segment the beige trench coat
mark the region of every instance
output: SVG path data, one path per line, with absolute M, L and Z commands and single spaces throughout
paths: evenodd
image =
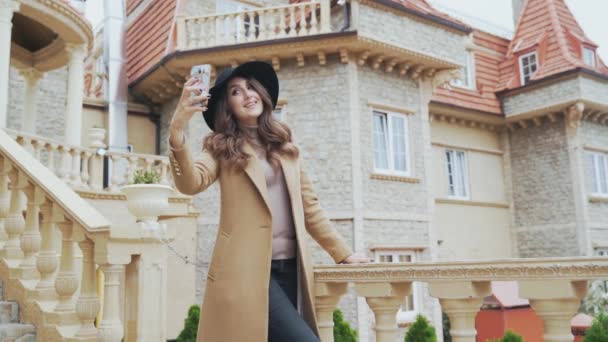
M 272 223 L 269 201 L 263 168 L 257 157 L 251 157 L 245 170 L 233 170 L 223 167 L 205 150 L 200 161 L 193 161 L 186 142 L 183 148 L 169 152 L 175 185 L 182 193 L 193 195 L 203 191 L 219 178 L 221 197 L 220 223 L 208 272 L 198 331 L 197 342 L 267 342 L 268 314 L 268 293 L 271 261 Z M 298 246 L 298 257 L 301 272 L 299 276 L 303 318 L 318 335 L 314 299 L 314 282 L 311 255 L 306 243 L 306 231 L 331 255 L 337 264 L 353 253 L 333 228 L 322 210 L 308 178 L 300 167 L 300 161 L 283 157 L 280 161 L 290 197 Z M 250 145 L 245 144 L 245 152 L 251 156 L 256 156 Z

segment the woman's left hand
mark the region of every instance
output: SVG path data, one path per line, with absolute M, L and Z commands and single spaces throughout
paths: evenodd
M 371 259 L 368 257 L 363 255 L 353 254 L 346 258 L 340 263 L 345 264 L 351 264 L 366 263 L 370 263 Z

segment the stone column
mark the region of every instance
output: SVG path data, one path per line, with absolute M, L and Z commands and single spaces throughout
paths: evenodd
M 344 295 L 347 291 L 347 283 L 315 283 L 315 294 L 316 298 L 315 303 L 321 342 L 334 342 L 333 331 L 334 324 L 333 321 L 333 312 L 342 295 Z
M 450 333 L 452 337 L 453 342 L 476 342 L 475 317 L 483 302 L 483 298 L 491 293 L 491 283 L 487 281 L 481 282 L 465 282 L 441 282 L 431 283 L 429 287 L 431 296 L 438 298 L 444 312 L 448 315 L 451 325 Z
M 68 53 L 70 57 L 68 67 L 68 88 L 66 112 L 65 123 L 65 140 L 67 144 L 74 146 L 81 146 L 82 112 L 84 84 L 84 65 L 85 45 L 66 44 Z
M 19 2 L 15 0 L 0 0 L 0 128 L 6 127 L 7 122 L 8 108 L 9 83 L 10 61 L 11 41 L 12 21 L 13 13 L 18 11 L 20 6 Z
M 27 68 L 29 69 L 20 70 L 20 73 L 24 78 L 26 82 L 26 87 L 24 97 L 24 114 L 22 124 L 22 130 L 28 133 L 36 134 L 36 129 L 35 125 L 37 112 L 37 99 L 38 81 L 43 77 L 43 73 L 33 68 Z
M 412 290 L 412 286 L 411 282 L 402 282 L 398 283 L 359 283 L 355 285 L 357 295 L 364 296 L 370 308 L 373 312 L 375 317 L 375 325 L 374 329 L 376 334 L 376 341 L 381 342 L 392 342 L 396 341 L 398 334 L 398 328 L 396 318 L 397 313 L 401 304 L 404 303 L 405 297 L 411 294 Z
M 553 280 L 544 280 L 540 281 L 519 281 L 519 293 L 520 297 L 529 299 L 531 306 L 538 315 L 544 321 L 544 334 L 543 341 L 548 342 L 571 342 L 574 338 L 571 331 L 570 321 L 577 312 L 580 305 L 580 301 L 587 291 L 587 281 Z
M 103 317 L 98 326 L 100 340 L 106 342 L 120 342 L 124 335 L 123 325 L 120 319 L 119 314 L 121 302 L 120 301 L 120 275 L 124 273 L 125 269 L 125 265 L 120 265 L 106 264 L 101 267 L 105 276 L 104 287 Z
M 76 304 L 76 312 L 81 322 L 80 327 L 75 337 L 82 340 L 95 340 L 98 336 L 98 331 L 94 324 L 94 321 L 100 309 L 100 301 L 96 293 L 97 275 L 94 260 L 94 242 L 86 237 L 85 240 L 78 242 L 83 254 L 83 263 L 81 283 L 81 292 Z

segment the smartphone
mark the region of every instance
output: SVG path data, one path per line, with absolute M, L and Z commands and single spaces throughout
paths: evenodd
M 191 68 L 190 75 L 192 77 L 197 77 L 199 81 L 196 84 L 202 92 L 208 92 L 210 84 L 211 70 L 211 64 L 203 64 L 201 65 L 196 65 Z M 195 93 L 191 93 L 191 96 L 195 96 Z

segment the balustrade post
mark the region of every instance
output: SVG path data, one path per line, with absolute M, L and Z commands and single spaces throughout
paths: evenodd
M 162 159 L 160 162 L 160 183 L 163 185 L 170 185 L 168 177 L 169 171 L 169 163 L 168 159 Z
M 333 312 L 342 295 L 344 295 L 347 291 L 347 283 L 315 283 L 315 294 L 316 298 L 315 302 L 319 332 L 321 341 L 326 342 L 334 342 L 333 331 L 334 324 L 333 321 Z
M 110 157 L 112 166 L 112 170 L 110 186 L 109 185 L 110 191 L 116 192 L 119 191 L 119 186 L 123 178 L 121 174 L 120 173 L 121 169 L 120 164 L 121 157 L 116 155 L 111 155 Z
M 258 10 L 260 11 L 256 12 L 258 19 L 258 23 L 259 31 L 258 36 L 256 40 L 265 40 L 267 35 L 266 19 L 265 18 L 267 11 L 263 10 Z
M 176 31 L 177 39 L 177 45 L 176 50 L 183 50 L 187 48 L 187 38 L 186 23 L 186 19 L 184 15 L 180 13 L 176 18 L 176 25 L 177 33 Z
M 104 275 L 104 292 L 103 317 L 99 325 L 99 332 L 100 340 L 106 342 L 120 342 L 124 335 L 124 328 L 119 316 L 120 302 L 120 275 L 124 273 L 125 269 L 125 265 L 120 265 L 106 264 L 101 267 Z
M 90 188 L 95 191 L 101 191 L 103 188 L 103 173 L 104 163 L 103 156 L 96 152 L 107 148 L 104 142 L 105 136 L 105 129 L 101 128 L 94 128 L 89 130 L 89 147 L 95 151 L 89 160 L 89 176 Z
M 284 7 L 281 7 L 278 11 L 279 28 L 279 32 L 277 36 L 277 38 L 282 38 L 287 36 L 287 30 L 286 11 Z
M 436 282 L 430 283 L 429 288 L 431 296 L 439 299 L 442 309 L 449 316 L 451 328 L 450 332 L 453 342 L 475 342 L 477 333 L 475 327 L 475 317 L 483 302 L 483 298 L 491 293 L 491 283 L 487 281 L 479 282 L 468 282 Z
M 366 301 L 374 314 L 375 322 L 376 341 L 381 342 L 393 342 L 397 339 L 398 333 L 398 328 L 396 318 L 400 305 L 404 303 L 405 297 L 411 294 L 412 290 L 412 282 L 398 282 L 396 283 L 359 283 L 355 284 L 355 288 L 358 295 L 365 297 Z
M 316 2 L 312 2 L 310 3 L 311 13 L 310 28 L 309 32 L 312 36 L 319 33 L 317 17 L 316 8 L 317 8 L 317 4 Z
M 80 328 L 75 336 L 77 339 L 88 340 L 95 340 L 98 336 L 98 331 L 94 324 L 94 321 L 100 309 L 100 302 L 96 292 L 97 282 L 97 274 L 94 261 L 94 243 L 90 239 L 86 238 L 78 243 L 82 251 L 83 257 L 83 263 L 80 295 L 76 303 L 76 312 L 81 322 Z
M 52 172 L 56 175 L 59 175 L 55 163 L 55 152 L 57 149 L 57 145 L 55 144 L 50 143 L 45 146 L 47 151 L 47 166 L 51 172 Z
M 297 34 L 296 29 L 295 12 L 295 8 L 294 6 L 290 6 L 289 9 L 289 31 L 288 36 L 291 37 L 295 37 Z
M 27 205 L 25 223 L 25 229 L 20 239 L 21 245 L 21 249 L 24 255 L 24 258 L 20 264 L 21 274 L 21 279 L 27 280 L 37 278 L 36 259 L 36 255 L 40 249 L 41 241 L 39 222 L 40 205 L 44 202 L 45 198 L 44 193 L 40 188 L 30 185 L 24 189 L 27 199 Z
M 89 182 L 90 178 L 89 171 L 89 164 L 91 159 L 92 153 L 88 151 L 84 151 L 82 154 L 82 165 L 81 178 L 82 184 L 81 184 L 83 188 L 89 188 Z
M 81 171 L 80 167 L 81 161 L 81 156 L 80 151 L 76 148 L 72 148 L 70 151 L 71 160 L 72 160 L 70 179 L 71 177 L 71 185 L 74 187 L 78 187 L 82 185 L 81 179 L 80 177 Z
M 542 280 L 538 281 L 519 281 L 519 293 L 520 297 L 529 299 L 531 306 L 538 315 L 544 322 L 544 334 L 543 341 L 548 342 L 571 342 L 574 338 L 571 331 L 570 321 L 579 309 L 581 298 L 587 293 L 587 281 L 553 280 Z
M 60 270 L 55 281 L 55 288 L 59 296 L 59 301 L 55 308 L 55 312 L 60 313 L 65 313 L 74 312 L 75 308 L 73 300 L 73 296 L 78 288 L 79 282 L 77 275 L 74 269 L 74 252 L 73 229 L 73 223 L 64 219 L 63 213 L 58 204 L 53 204 L 52 220 L 58 225 L 62 235 Z
M 8 235 L 8 239 L 2 251 L 3 256 L 8 259 L 19 259 L 23 258 L 23 252 L 20 247 L 20 239 L 25 227 L 25 221 L 22 212 L 23 205 L 22 200 L 22 191 L 27 185 L 27 180 L 17 170 L 13 169 L 9 174 L 10 181 L 9 188 L 11 193 L 10 198 L 10 206 L 8 215 L 5 221 L 5 230 Z
M 319 33 L 328 33 L 331 31 L 330 22 L 330 0 L 320 0 L 320 5 L 321 9 L 320 12 L 321 32 Z
M 3 247 L 5 242 L 7 241 L 7 235 L 5 227 L 6 221 L 7 216 L 8 218 L 10 207 L 10 199 L 11 197 L 8 188 L 9 179 L 6 172 L 4 170 L 0 170 L 0 243 L 1 243 L 0 247 Z M 4 169 L 4 166 L 1 168 Z
M 40 274 L 40 280 L 36 286 L 36 290 L 40 299 L 48 300 L 55 297 L 55 293 L 53 277 L 58 265 L 57 257 L 57 253 L 55 249 L 55 238 L 54 229 L 55 227 L 52 215 L 52 211 L 53 205 L 47 201 L 40 207 L 42 215 L 41 234 L 41 248 L 36 263 L 38 271 Z
M 70 180 L 70 171 L 71 167 L 70 156 L 69 148 L 65 146 L 61 146 L 60 149 L 62 158 L 60 167 L 58 171 L 58 176 L 67 184 L 69 184 Z

